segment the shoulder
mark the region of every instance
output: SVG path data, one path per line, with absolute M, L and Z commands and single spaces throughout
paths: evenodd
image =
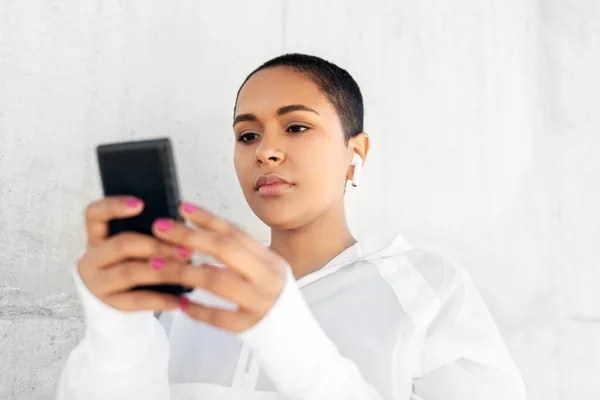
M 377 265 L 383 278 L 391 284 L 401 280 L 418 281 L 425 286 L 439 298 L 443 298 L 456 287 L 468 279 L 468 275 L 457 261 L 446 255 L 434 250 L 416 247 L 409 243 L 402 235 L 395 232 L 385 234 L 371 234 L 361 241 L 359 250 L 360 258 L 370 261 Z
M 390 285 L 402 307 L 415 323 L 417 330 L 425 328 L 428 324 L 438 313 L 441 307 L 453 293 L 470 281 L 466 272 L 459 263 L 447 256 L 435 251 L 417 248 L 413 248 L 392 256 L 371 260 L 377 266 L 382 277 Z
M 419 248 L 413 248 L 399 254 L 389 257 L 385 257 L 378 260 L 373 260 L 378 266 L 383 277 L 390 283 L 402 278 L 419 280 L 424 284 L 439 297 L 443 298 L 457 286 L 469 279 L 467 272 L 464 269 L 457 261 L 436 251 Z

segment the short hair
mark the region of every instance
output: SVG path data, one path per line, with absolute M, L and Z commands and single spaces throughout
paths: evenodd
M 287 66 L 311 79 L 324 94 L 335 108 L 342 125 L 346 142 L 352 137 L 363 132 L 364 116 L 363 98 L 359 86 L 350 74 L 345 70 L 330 62 L 316 56 L 297 53 L 288 53 L 269 60 L 250 73 L 239 88 L 236 97 L 234 112 L 240 92 L 246 82 L 257 72 L 267 68 L 282 66 Z

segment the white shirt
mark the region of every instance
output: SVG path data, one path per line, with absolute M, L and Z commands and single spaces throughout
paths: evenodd
M 429 251 L 413 248 L 400 235 L 389 241 L 382 238 L 366 239 L 345 250 L 319 270 L 296 281 L 289 268 L 284 289 L 272 309 L 258 324 L 238 334 L 227 332 L 194 320 L 178 310 L 164 314 L 157 320 L 151 312 L 120 312 L 104 304 L 89 292 L 73 267 L 74 280 L 83 305 L 87 324 L 84 338 L 69 355 L 60 378 L 57 400 L 135 399 L 154 400 L 278 399 L 409 400 L 463 400 L 526 399 L 526 394 L 521 376 L 485 304 L 469 276 L 461 266 Z M 193 301 L 226 308 L 231 305 L 197 288 L 187 296 Z

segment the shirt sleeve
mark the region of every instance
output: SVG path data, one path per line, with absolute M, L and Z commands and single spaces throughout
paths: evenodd
M 441 291 L 439 311 L 428 326 L 420 341 L 419 359 L 416 363 L 418 370 L 414 379 L 413 400 L 477 400 L 481 399 L 492 400 L 522 400 L 526 399 L 526 393 L 521 376 L 497 328 L 487 307 L 471 279 L 463 268 L 455 264 L 447 265 L 443 267 L 444 283 Z
M 279 394 L 287 399 L 306 400 L 342 399 L 349 400 L 382 400 L 383 398 L 370 383 L 366 381 L 353 361 L 342 356 L 335 345 L 327 336 L 312 314 L 293 276 L 292 271 L 288 269 L 284 288 L 274 306 L 260 322 L 239 334 L 240 339 L 246 343 L 260 359 L 263 367 L 277 388 Z
M 65 362 L 59 381 L 56 400 L 98 400 L 102 399 L 121 400 L 139 399 L 152 400 L 169 400 L 168 368 L 169 346 L 165 331 L 152 311 L 128 312 L 121 312 L 107 305 L 94 296 L 87 288 L 79 276 L 77 268 L 72 268 L 72 275 L 82 304 L 86 323 L 84 337 L 72 351 Z

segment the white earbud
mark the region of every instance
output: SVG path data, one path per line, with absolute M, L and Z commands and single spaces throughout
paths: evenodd
M 362 158 L 356 153 L 355 152 L 350 166 L 354 166 L 354 171 L 352 179 L 352 186 L 357 187 L 359 183 L 361 175 L 362 170 L 363 162 Z

